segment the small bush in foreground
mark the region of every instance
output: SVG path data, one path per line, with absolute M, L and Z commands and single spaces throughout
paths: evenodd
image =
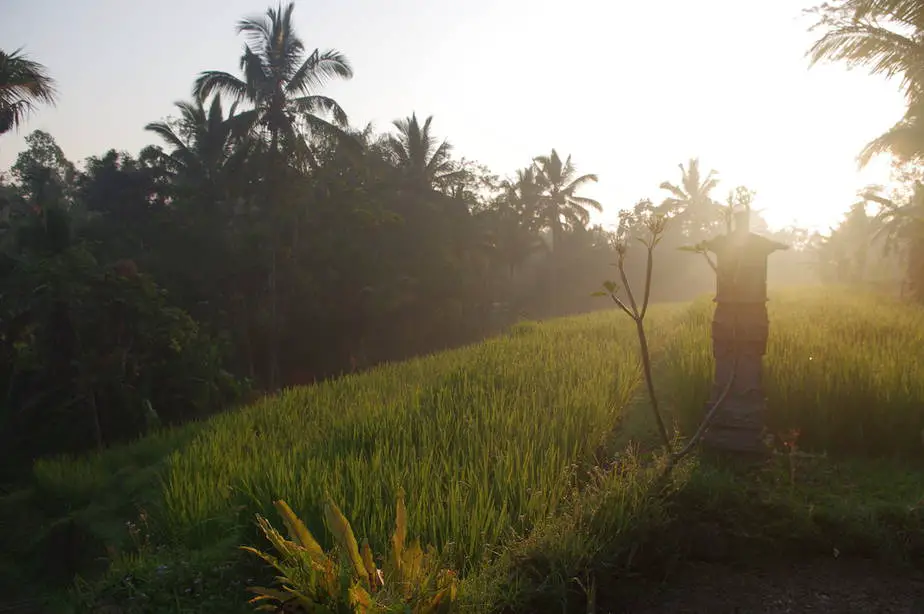
M 284 501 L 276 501 L 275 506 L 283 520 L 290 539 L 286 539 L 261 515 L 257 514 L 257 523 L 278 554 L 274 556 L 251 547 L 242 547 L 263 559 L 280 574 L 276 579 L 279 588 L 251 587 L 251 591 L 257 594 L 250 603 L 265 602 L 257 609 L 293 612 L 412 612 L 416 614 L 433 614 L 449 612 L 457 592 L 455 573 L 447 569 L 440 569 L 434 549 L 422 550 L 418 540 L 406 545 L 407 514 L 402 493 L 397 504 L 395 527 L 391 540 L 391 549 L 381 570 L 377 567 L 368 541 L 358 544 L 348 521 L 333 501 L 329 499 L 325 502 L 324 513 L 328 528 L 336 540 L 337 554 L 326 553 L 305 526 Z

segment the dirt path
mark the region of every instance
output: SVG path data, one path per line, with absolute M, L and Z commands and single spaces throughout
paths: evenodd
M 874 614 L 924 614 L 924 573 L 886 568 L 873 562 L 836 560 L 832 559 L 808 563 L 766 566 L 725 565 L 710 563 L 690 563 L 682 565 L 663 583 L 644 581 L 634 586 L 632 595 L 606 595 L 606 589 L 601 587 L 598 610 L 599 614 L 609 613 L 653 614 L 670 612 L 680 614 L 702 613 L 707 614 L 775 614 L 807 612 Z

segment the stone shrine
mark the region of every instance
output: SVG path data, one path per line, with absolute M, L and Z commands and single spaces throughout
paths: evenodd
M 716 255 L 716 304 L 712 328 L 713 352 L 715 360 L 715 373 L 708 408 L 712 407 L 722 395 L 734 371 L 735 379 L 722 405 L 716 412 L 703 437 L 703 446 L 718 451 L 763 455 L 769 451 L 763 441 L 766 403 L 762 386 L 762 360 L 766 350 L 769 324 L 767 310 L 767 262 L 769 254 L 789 247 L 749 231 L 749 209 L 735 213 L 735 227 L 731 232 L 706 242 L 704 247 Z

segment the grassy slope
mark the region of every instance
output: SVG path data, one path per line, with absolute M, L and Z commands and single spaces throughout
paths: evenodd
M 171 611 L 219 611 L 242 602 L 241 576 L 266 573 L 243 562 L 232 546 L 256 540 L 251 521 L 254 510 L 266 513 L 272 498 L 285 497 L 320 535 L 319 497 L 327 490 L 341 503 L 358 533 L 378 545 L 388 536 L 395 489 L 407 489 L 412 533 L 444 546 L 470 574 L 467 589 L 471 601 L 518 605 L 572 598 L 578 579 L 633 563 L 660 566 L 668 556 L 695 548 L 689 538 L 668 529 L 677 521 L 721 528 L 764 553 L 813 543 L 820 553 L 837 541 L 841 550 L 917 556 L 914 531 L 924 527 L 917 498 L 924 489 L 922 474 L 897 461 L 797 461 L 794 475 L 785 459 L 745 479 L 731 471 L 687 464 L 667 489 L 653 486 L 654 474 L 628 454 L 613 472 L 596 476 L 591 469 L 623 447 L 629 434 L 645 441 L 650 430 L 644 403 L 628 412 L 639 377 L 632 326 L 616 312 L 517 327 L 504 338 L 287 393 L 245 409 L 85 460 L 45 462 L 36 467 L 33 490 L 0 501 L 0 519 L 36 528 L 3 537 L 34 557 L 65 552 L 77 543 L 108 547 L 117 561 L 112 573 L 89 592 Z M 923 366 L 913 361 L 924 332 L 924 320 L 918 310 L 831 291 L 780 295 L 772 305 L 767 385 L 773 426 L 801 428 L 806 444 L 848 455 L 890 451 L 921 456 Z M 708 336 L 709 302 L 655 311 L 651 326 L 660 388 L 675 420 L 690 425 L 701 411 L 710 371 Z M 64 561 L 85 570 L 93 568 L 92 560 Z M 28 574 L 28 559 L 18 559 L 15 567 Z M 486 568 L 479 561 L 502 546 Z M 613 430 L 621 417 L 629 417 L 629 426 Z M 139 526 L 132 540 L 126 520 Z
M 347 512 L 357 532 L 379 549 L 389 534 L 396 490 L 406 489 L 411 533 L 448 549 L 457 568 L 473 567 L 494 548 L 556 511 L 583 471 L 597 464 L 597 455 L 610 455 L 613 429 L 640 379 L 630 324 L 613 312 L 561 320 L 552 325 L 522 324 L 504 337 L 473 346 L 397 364 L 315 386 L 287 391 L 279 396 L 199 424 L 80 461 L 61 460 L 38 463 L 29 508 L 43 510 L 54 522 L 54 529 L 37 548 L 27 542 L 18 546 L 40 553 L 82 550 L 82 560 L 64 561 L 82 570 L 93 566 L 93 555 L 117 552 L 117 572 L 110 576 L 121 599 L 143 581 L 194 583 L 202 569 L 178 569 L 175 562 L 197 559 L 196 568 L 222 569 L 238 557 L 231 546 L 254 541 L 253 512 L 274 516 L 269 507 L 273 498 L 285 498 L 317 535 L 324 535 L 319 512 L 321 497 L 328 491 Z M 666 307 L 653 313 L 654 321 L 667 331 L 678 308 Z M 137 578 L 130 588 L 120 580 L 127 573 Z M 239 584 L 233 587 L 236 600 L 245 598 Z M 137 535 L 132 539 L 126 521 L 137 525 Z M 227 594 L 232 587 L 220 583 L 216 589 Z

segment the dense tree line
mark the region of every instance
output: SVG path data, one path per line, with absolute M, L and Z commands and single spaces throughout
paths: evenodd
M 191 100 L 176 102 L 176 116 L 145 126 L 157 143 L 135 154 L 111 150 L 75 166 L 47 133 L 35 131 L 0 187 L 0 441 L 11 470 L 42 454 L 83 451 L 134 437 L 157 425 L 178 423 L 225 409 L 257 391 L 269 391 L 477 340 L 523 317 L 538 318 L 610 307 L 590 294 L 612 273 L 615 242 L 632 242 L 652 214 L 670 218 L 657 258 L 658 275 L 651 300 L 684 300 L 714 288 L 714 276 L 704 261 L 679 249 L 728 230 L 733 210 L 750 206 L 755 194 L 739 186 L 721 204 L 717 199 L 718 174 L 703 169 L 695 158 L 682 165 L 676 179 L 659 185 L 664 200 L 644 199 L 620 212 L 619 226 L 611 230 L 590 224 L 590 214 L 603 206 L 582 192 L 598 176 L 580 171 L 571 156 L 550 148 L 505 178 L 475 161 L 457 157 L 449 141 L 438 136 L 433 119 L 412 113 L 383 131 L 353 126 L 338 102 L 322 94 L 325 82 L 354 76 L 347 56 L 336 50 L 309 49 L 293 29 L 291 4 L 239 21 L 238 32 L 247 38 L 238 75 L 207 69 L 194 80 Z M 36 104 L 55 101 L 54 84 L 42 67 L 18 53 L 0 55 L 0 129 L 19 125 Z M 795 249 L 774 256 L 769 276 L 808 281 L 830 273 L 833 248 L 848 231 L 838 228 L 828 239 L 793 227 L 773 234 Z M 639 282 L 645 274 L 644 259 L 629 249 L 629 280 Z M 755 210 L 752 230 L 770 233 Z
M 292 28 L 293 4 L 239 22 L 238 31 L 246 37 L 240 75 L 206 70 L 194 80 L 192 99 L 176 103 L 177 116 L 145 126 L 160 141 L 135 155 L 113 150 L 75 166 L 47 133 L 34 131 L 0 189 L 0 279 L 0 412 L 2 446 L 8 458 L 26 461 L 40 454 L 79 451 L 132 437 L 155 425 L 206 415 L 235 403 L 249 390 L 271 390 L 475 340 L 498 330 L 519 312 L 535 317 L 589 308 L 594 274 L 570 274 L 604 267 L 609 259 L 609 233 L 588 226 L 588 210 L 601 205 L 580 195 L 580 187 L 596 177 L 578 174 L 569 156 L 539 155 L 516 180 L 503 181 L 479 164 L 455 157 L 450 143 L 436 136 L 432 117 L 399 119 L 387 132 L 352 127 L 337 102 L 321 94 L 327 80 L 352 78 L 350 63 L 340 51 L 309 50 Z M 20 124 L 35 104 L 54 101 L 54 83 L 41 66 L 17 52 L 0 56 L 5 130 Z

